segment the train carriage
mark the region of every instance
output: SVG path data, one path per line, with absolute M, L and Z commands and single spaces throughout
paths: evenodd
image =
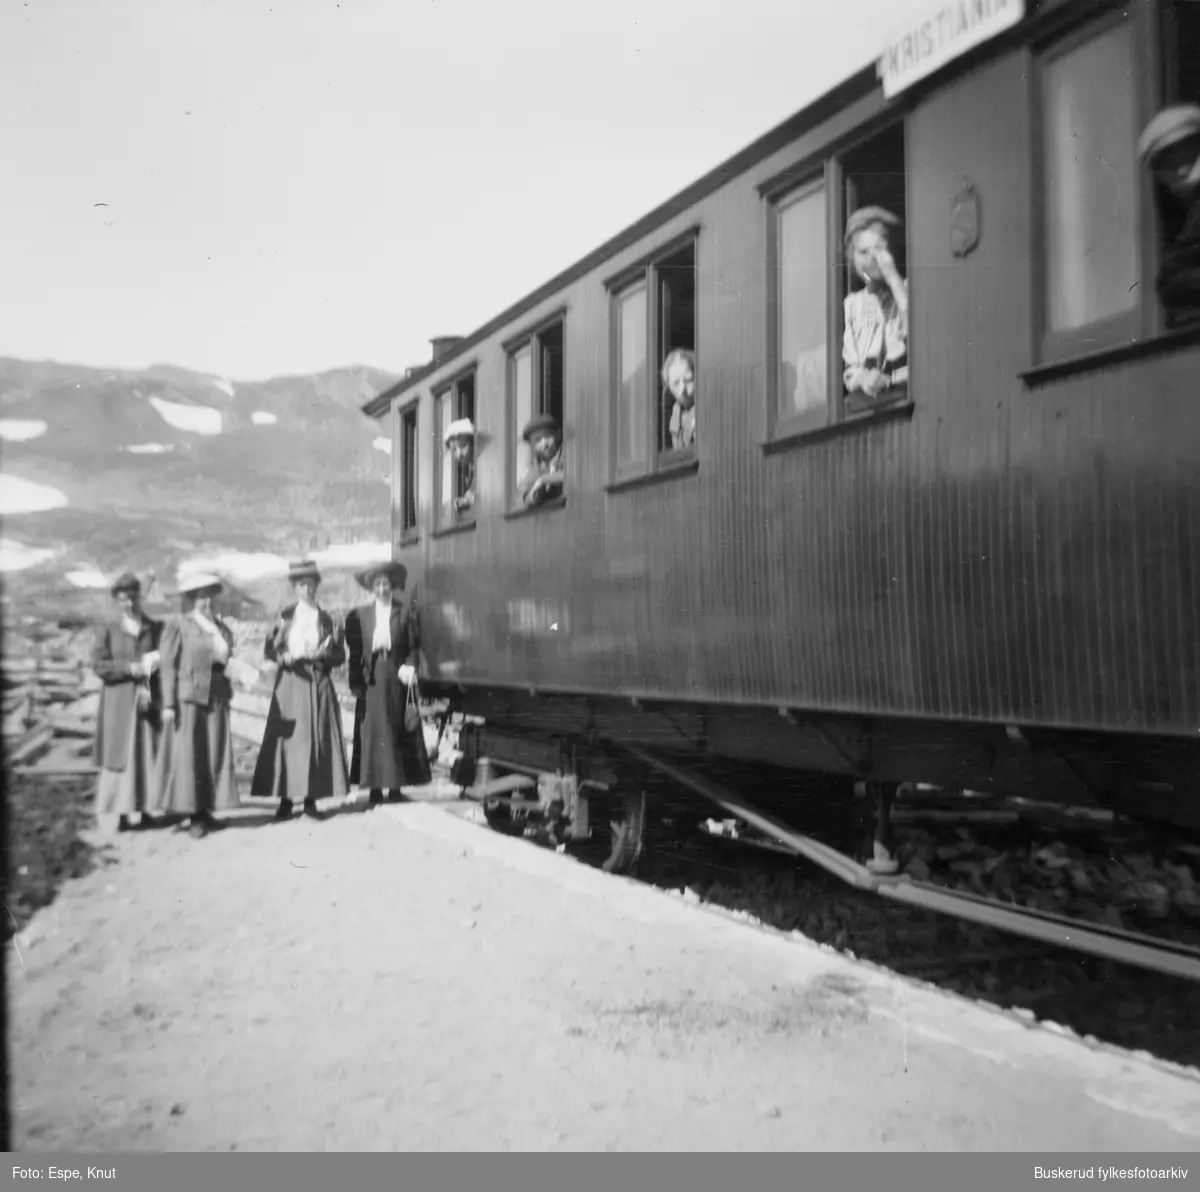
M 1200 6 L 1190 0 L 945 1 L 883 46 L 879 66 L 861 71 L 466 338 L 436 340 L 434 359 L 367 404 L 368 416 L 392 419 L 394 551 L 419 593 L 427 687 L 484 721 L 468 750 L 514 772 L 553 773 L 615 791 L 646 760 L 765 762 L 872 784 L 880 792 L 910 780 L 1089 803 L 1197 826 L 1200 755 L 1200 329 L 1171 325 L 1155 294 L 1163 236 L 1150 178 L 1138 162 L 1138 133 L 1161 105 L 1200 96 Z M 850 211 L 875 204 L 898 216 L 892 252 L 909 288 L 907 379 L 866 404 L 849 401 L 843 380 L 844 301 L 855 285 L 842 234 Z M 530 463 L 521 427 L 544 411 L 563 427 L 566 484 L 560 497 L 525 508 L 517 484 Z M 673 448 L 661 365 L 673 348 L 695 353 L 697 430 L 691 447 Z M 468 418 L 477 433 L 470 477 L 443 442 L 450 422 Z

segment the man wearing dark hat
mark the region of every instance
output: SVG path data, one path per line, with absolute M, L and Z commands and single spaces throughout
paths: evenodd
M 158 670 L 162 623 L 146 616 L 141 605 L 141 583 L 133 574 L 126 572 L 113 583 L 111 590 L 118 616 L 98 627 L 93 648 L 93 668 L 103 685 L 96 727 L 94 758 L 100 772 L 96 795 L 96 814 L 101 825 L 109 824 L 114 815 L 118 832 L 132 827 L 130 816 L 139 811 L 144 823 L 149 820 L 146 810 L 149 802 L 160 733 L 161 697 Z
M 845 329 L 843 348 L 846 413 L 862 412 L 870 408 L 872 403 L 895 396 L 893 390 L 907 384 L 908 290 L 890 251 L 891 230 L 901 225 L 899 218 L 882 207 L 870 206 L 854 211 L 847 221 L 844 248 L 863 287 L 847 294 L 844 301 Z
M 346 618 L 345 627 L 350 689 L 356 700 L 350 783 L 369 789 L 372 804 L 380 802 L 385 788 L 393 800 L 399 798 L 402 785 L 425 785 L 432 779 L 420 721 L 412 731 L 405 726 L 405 707 L 416 702 L 417 667 L 419 660 L 419 626 L 414 610 L 408 610 L 394 598 L 406 587 L 406 568 L 398 563 L 387 563 L 367 570 L 355 576 L 361 586 L 374 594 L 372 602 L 354 609 Z
M 551 498 L 562 494 L 564 487 L 564 456 L 558 424 L 551 414 L 545 413 L 533 417 L 523 430 L 523 438 L 530 446 L 534 462 L 519 486 L 520 497 L 526 506 L 538 505 Z
M 1200 106 L 1193 103 L 1169 107 L 1158 113 L 1147 125 L 1139 141 L 1139 157 L 1150 171 L 1155 182 L 1163 241 L 1157 287 L 1169 324 L 1174 326 L 1200 321 Z

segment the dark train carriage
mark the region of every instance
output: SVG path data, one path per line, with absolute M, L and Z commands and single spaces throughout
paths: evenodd
M 1040 3 L 952 0 L 894 40 L 875 69 L 856 75 L 471 336 L 440 343 L 441 355 L 365 407 L 393 418 L 395 551 L 420 589 L 427 673 L 467 711 L 486 717 L 484 752 L 547 769 L 563 747 L 576 775 L 611 773 L 598 759 L 634 746 L 679 756 L 763 760 L 886 784 L 914 780 L 1096 802 L 1194 822 L 1200 704 L 1200 333 L 1169 326 L 1154 291 L 1161 235 L 1149 179 L 1137 161 L 1138 132 L 1163 103 L 1200 94 L 1200 64 L 1180 48 L 1200 45 L 1200 6 L 1187 0 Z M 843 301 L 853 280 L 842 239 L 848 212 L 875 203 L 901 217 L 892 251 L 909 287 L 908 378 L 862 410 L 847 399 L 843 383 Z M 551 411 L 565 428 L 565 495 L 529 511 L 516 490 L 528 460 L 520 429 L 534 412 Z M 672 450 L 660 363 L 680 346 L 697 358 L 696 445 Z M 444 450 L 445 427 L 466 416 L 477 428 L 473 477 Z

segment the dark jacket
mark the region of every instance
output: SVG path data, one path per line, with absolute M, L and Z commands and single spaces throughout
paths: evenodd
M 349 657 L 348 680 L 352 693 L 361 696 L 371 684 L 373 673 L 373 659 L 371 649 L 375 628 L 375 603 L 371 603 L 352 610 L 347 616 L 345 624 L 345 643 Z M 392 604 L 390 623 L 391 647 L 389 658 L 396 672 L 404 663 L 416 667 L 419 660 L 419 628 L 417 620 L 404 605 Z
M 93 645 L 92 668 L 104 684 L 97 721 L 94 754 L 95 763 L 104 768 L 120 770 L 125 767 L 133 717 L 136 713 L 138 686 L 144 684 L 149 690 L 150 706 L 145 713 L 155 720 L 161 703 L 161 688 L 158 673 L 148 679 L 131 674 L 131 664 L 140 661 L 143 655 L 159 649 L 163 624 L 143 615 L 141 629 L 136 638 L 129 634 L 119 620 L 105 623 L 98 627 Z
M 308 669 L 327 673 L 340 667 L 346 660 L 344 633 L 340 626 L 336 626 L 330 614 L 318 607 L 318 632 L 320 642 L 332 636 L 332 643 L 312 659 L 301 662 L 295 669 Z M 284 608 L 267 635 L 264 644 L 264 657 L 269 661 L 278 663 L 280 655 L 286 651 L 288 639 L 297 605 L 293 604 Z
M 1179 232 L 1163 249 L 1157 283 L 1158 294 L 1172 325 L 1200 320 L 1200 197 L 1189 206 Z

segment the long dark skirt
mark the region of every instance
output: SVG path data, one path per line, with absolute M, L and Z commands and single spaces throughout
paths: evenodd
M 96 815 L 126 815 L 145 810 L 154 797 L 159 734 L 157 727 L 146 715 L 136 712 L 130 717 L 130 737 L 124 756 L 122 769 L 103 767 L 100 771 L 96 795 Z
M 373 660 L 373 682 L 356 703 L 350 782 L 355 786 L 375 790 L 397 790 L 403 786 L 425 785 L 431 781 L 430 765 L 421 725 L 412 734 L 404 730 L 404 710 L 407 690 L 399 681 L 395 667 L 385 654 L 379 652 Z
M 204 813 L 238 807 L 239 799 L 234 769 L 233 743 L 228 702 L 215 699 L 208 708 L 185 702 L 181 704 L 176 723 L 164 725 L 156 769 L 156 799 L 150 811 L 183 814 Z
M 252 795 L 296 802 L 332 797 L 344 799 L 349 789 L 340 709 L 332 680 L 324 672 L 315 674 L 307 667 L 279 671 L 251 787 Z

